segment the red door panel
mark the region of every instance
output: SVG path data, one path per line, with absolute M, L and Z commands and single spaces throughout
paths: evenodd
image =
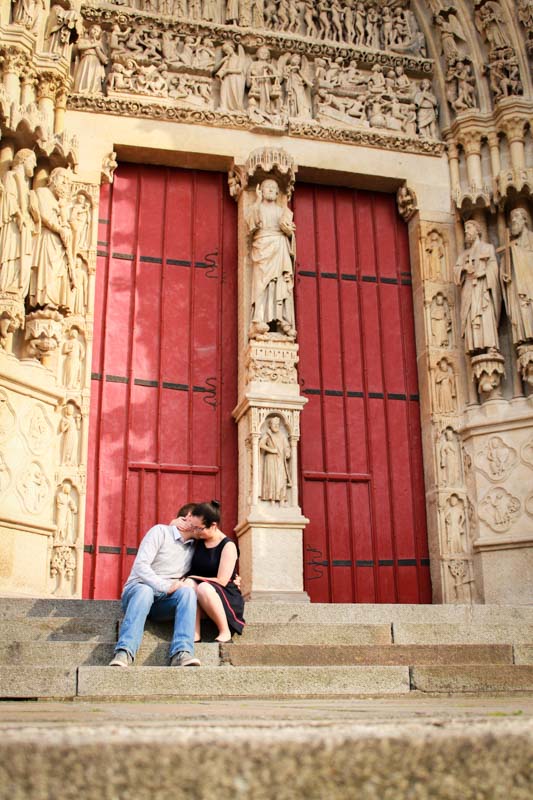
M 304 534 L 305 586 L 313 601 L 321 602 L 431 602 L 426 528 L 417 377 L 407 231 L 397 214 L 394 197 L 344 189 L 300 185 L 294 199 L 298 246 L 296 294 L 302 391 L 309 400 L 301 419 L 301 476 L 303 513 L 311 520 Z
M 236 429 L 231 413 L 236 401 L 236 295 L 237 225 L 235 204 L 228 195 L 224 174 L 121 165 L 116 172 L 113 185 L 103 187 L 101 195 L 96 295 L 85 552 L 84 597 L 118 598 L 144 532 L 157 521 L 169 521 L 183 502 L 218 498 L 222 501 L 223 527 L 231 532 L 237 520 L 237 454 Z

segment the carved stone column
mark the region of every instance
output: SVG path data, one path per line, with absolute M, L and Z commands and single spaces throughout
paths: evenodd
M 234 165 L 229 177 L 230 191 L 238 202 L 239 236 L 239 400 L 234 415 L 238 425 L 239 455 L 239 521 L 237 527 L 241 557 L 240 562 L 244 594 L 251 599 L 269 598 L 292 600 L 309 600 L 303 589 L 303 530 L 307 522 L 298 504 L 298 450 L 300 413 L 306 402 L 299 392 L 297 369 L 298 357 L 297 322 L 294 318 L 294 226 L 288 205 L 294 182 L 296 165 L 287 153 L 278 148 L 263 148 L 252 153 L 244 165 Z

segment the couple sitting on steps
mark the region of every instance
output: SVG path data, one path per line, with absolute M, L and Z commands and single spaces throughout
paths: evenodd
M 214 621 L 219 631 L 216 641 L 229 642 L 233 631 L 242 633 L 244 603 L 241 593 L 235 582 L 238 553 L 236 545 L 220 531 L 217 525 L 220 519 L 220 504 L 214 501 L 183 506 L 169 525 L 157 524 L 149 530 L 142 541 L 121 598 L 124 615 L 111 666 L 127 667 L 132 665 L 141 642 L 147 617 L 155 621 L 174 621 L 174 629 L 169 652 L 171 666 L 199 666 L 200 662 L 194 655 L 194 642 L 200 641 L 200 623 L 203 612 Z

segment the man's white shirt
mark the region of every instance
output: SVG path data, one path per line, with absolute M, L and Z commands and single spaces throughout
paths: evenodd
M 195 540 L 191 539 L 186 541 L 182 539 L 181 534 L 176 526 L 157 524 L 147 532 L 141 543 L 131 571 L 124 588 L 133 583 L 143 583 L 148 585 L 157 592 L 167 592 L 173 581 L 186 575 L 189 570 L 193 555 Z

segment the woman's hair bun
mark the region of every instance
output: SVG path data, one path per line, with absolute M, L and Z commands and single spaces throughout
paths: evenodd
M 214 499 L 211 500 L 211 505 L 216 508 L 219 509 L 221 505 L 219 501 Z

